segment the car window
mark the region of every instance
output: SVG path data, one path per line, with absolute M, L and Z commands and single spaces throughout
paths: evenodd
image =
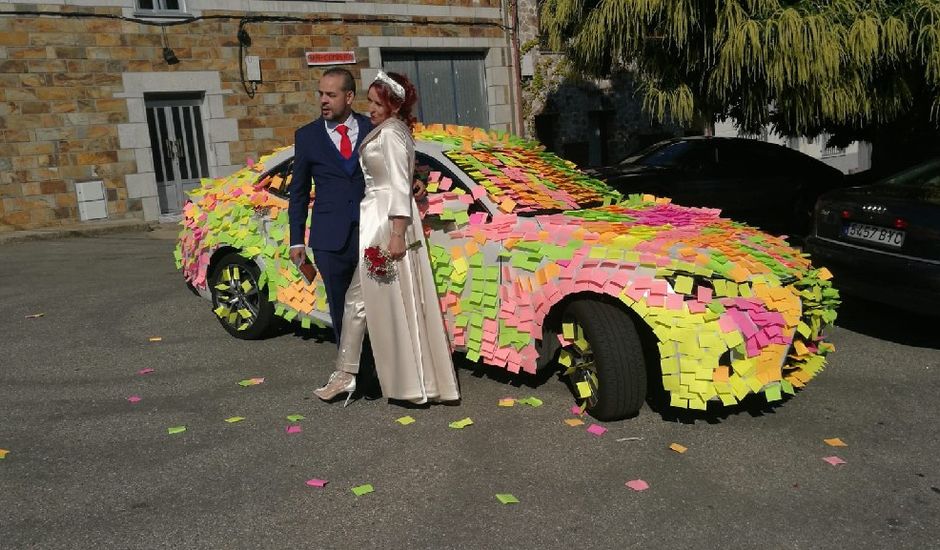
M 669 167 L 674 167 L 680 165 L 684 159 L 694 148 L 690 142 L 686 141 L 674 143 L 658 148 L 640 157 L 634 162 L 648 166 Z
M 940 158 L 911 168 L 901 172 L 884 180 L 884 184 L 914 187 L 919 187 L 936 189 L 940 189 Z
M 415 178 L 425 183 L 428 195 L 423 205 L 418 205 L 423 208 L 426 204 L 442 203 L 466 203 L 458 199 L 460 195 L 471 197 L 470 191 L 460 178 L 441 162 L 429 155 L 416 151 L 415 168 Z M 443 230 L 447 231 L 455 229 L 455 220 L 445 218 L 443 214 L 431 207 L 423 219 L 424 225 L 429 227 L 433 230 Z M 484 213 L 487 221 L 491 216 L 485 206 L 477 200 L 473 200 L 469 204 L 466 211 L 469 217 L 477 213 Z
M 781 156 L 757 143 L 750 143 L 743 141 L 723 141 L 718 143 L 718 164 L 720 173 L 727 177 L 739 177 L 754 178 L 764 176 L 769 174 L 780 175 L 782 170 L 786 169 L 786 163 L 782 162 Z
M 280 164 L 260 177 L 254 186 L 259 189 L 266 187 L 273 194 L 283 197 L 288 197 L 288 189 L 292 173 L 294 157 L 291 157 Z

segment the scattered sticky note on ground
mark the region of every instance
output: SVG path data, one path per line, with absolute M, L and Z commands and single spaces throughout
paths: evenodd
M 538 407 L 542 405 L 543 401 L 535 397 L 531 396 L 523 399 L 517 399 L 517 403 L 521 404 L 525 404 L 534 407 Z
M 573 427 L 576 426 L 583 425 L 584 421 L 580 419 L 576 418 L 572 419 L 565 419 L 564 422 L 568 425 Z
M 353 492 L 357 496 L 361 496 L 375 491 L 371 484 L 366 484 L 351 488 Z
M 593 424 L 586 430 L 590 433 L 594 435 L 599 436 L 603 435 L 607 430 L 606 428 L 597 424 Z
M 648 483 L 643 480 L 639 479 L 629 481 L 625 483 L 626 487 L 638 492 L 647 490 L 650 487 Z
M 498 405 L 498 406 L 503 407 L 513 407 L 515 404 L 516 400 L 513 398 L 504 398 L 499 400 Z
M 306 418 L 302 415 L 298 414 L 287 415 L 286 419 L 290 421 L 291 422 L 297 422 Z
M 303 432 L 301 426 L 297 425 L 290 425 L 292 426 L 287 426 L 286 431 L 287 434 L 295 434 Z
M 25 317 L 27 319 L 36 319 L 44 316 L 44 313 L 37 313 L 35 314 L 26 315 Z
M 571 413 L 577 415 L 583 415 L 585 406 L 586 405 L 583 404 L 579 405 L 573 405 L 570 409 Z
M 839 438 L 832 438 L 828 439 L 824 439 L 824 442 L 830 446 L 837 447 L 845 447 L 848 445 Z
M 225 422 L 230 423 L 236 423 L 245 420 L 245 417 L 238 416 L 234 416 L 225 419 Z
M 510 494 L 496 494 L 496 498 L 500 501 L 499 502 L 505 505 L 510 504 L 515 504 L 520 502 L 514 495 Z
M 240 386 L 244 387 L 256 385 L 263 383 L 265 379 L 262 377 L 258 377 L 256 378 L 245 379 L 238 382 Z
M 136 403 L 141 401 L 141 397 L 137 395 L 132 395 L 127 397 L 127 401 L 131 403 Z
M 399 424 L 404 425 L 408 425 L 415 422 L 414 418 L 410 416 L 406 416 L 396 419 L 396 420 Z
M 668 447 L 672 450 L 678 453 L 685 453 L 688 449 L 688 448 L 680 444 L 676 443 L 673 443 Z
M 151 368 L 145 368 L 138 371 L 139 376 L 140 375 L 144 375 L 149 374 L 155 372 L 155 369 Z
M 828 457 L 824 457 L 823 460 L 830 464 L 834 466 L 840 465 L 846 463 L 846 461 L 837 456 L 830 456 Z
M 314 478 L 306 481 L 306 485 L 313 487 L 321 488 L 325 486 L 329 481 Z
M 0 459 L 5 459 L 8 454 L 10 453 L 10 451 L 5 449 L 0 449 Z
M 168 434 L 172 435 L 174 434 L 178 434 L 186 431 L 186 426 L 176 426 L 174 427 L 169 427 L 167 430 Z
M 162 337 L 149 337 L 148 341 L 151 342 L 160 342 L 162 341 Z
M 465 427 L 473 424 L 473 421 L 469 417 L 461 420 L 455 421 L 448 424 L 450 428 L 458 429 L 462 429 Z

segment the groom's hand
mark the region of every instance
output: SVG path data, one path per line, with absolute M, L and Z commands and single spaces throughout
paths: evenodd
M 414 198 L 417 200 L 421 200 L 425 198 L 427 194 L 426 189 L 424 182 L 419 179 L 415 179 L 412 187 Z
M 290 258 L 293 263 L 298 266 L 306 260 L 305 249 L 302 247 L 290 248 Z

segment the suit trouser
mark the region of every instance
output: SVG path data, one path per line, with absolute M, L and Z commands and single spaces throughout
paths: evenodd
M 341 339 L 343 324 L 344 301 L 359 262 L 358 253 L 358 225 L 354 225 L 343 247 L 337 251 L 313 250 L 314 260 L 323 280 L 326 292 L 334 334 L 338 346 Z

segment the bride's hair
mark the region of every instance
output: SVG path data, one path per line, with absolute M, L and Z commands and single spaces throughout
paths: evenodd
M 412 130 L 417 120 L 412 111 L 418 99 L 416 88 L 406 76 L 402 74 L 389 71 L 388 76 L 403 87 L 405 91 L 405 95 L 404 99 L 400 98 L 394 94 L 388 84 L 380 80 L 373 81 L 369 88 L 375 88 L 379 98 L 384 105 L 390 109 L 397 107 L 399 110 L 397 116 L 407 124 Z

